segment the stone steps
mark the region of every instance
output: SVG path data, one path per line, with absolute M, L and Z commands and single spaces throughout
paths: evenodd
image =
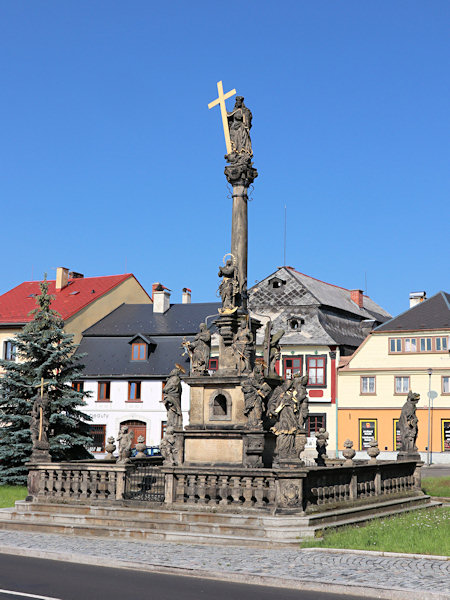
M 441 503 L 431 502 L 427 495 L 408 498 L 395 498 L 381 502 L 311 514 L 273 514 L 257 511 L 253 513 L 227 513 L 199 507 L 187 511 L 185 507 L 169 510 L 157 507 L 153 508 L 134 506 L 91 506 L 79 503 L 17 502 L 13 509 L 0 510 L 0 528 L 92 537 L 96 536 L 144 541 L 164 541 L 206 544 L 224 544 L 266 547 L 284 547 L 298 544 L 300 539 L 311 537 L 317 532 L 327 528 L 365 522 L 375 517 L 397 514 L 429 506 L 437 506 Z

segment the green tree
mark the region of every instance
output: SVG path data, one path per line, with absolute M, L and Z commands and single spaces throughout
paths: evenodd
M 72 355 L 77 347 L 73 342 L 73 335 L 63 332 L 64 322 L 59 314 L 50 307 L 54 297 L 48 294 L 48 284 L 45 279 L 40 285 L 41 293 L 36 297 L 37 307 L 32 313 L 34 317 L 12 341 L 16 348 L 16 360 L 0 360 L 0 365 L 4 370 L 4 375 L 0 379 L 0 484 L 20 485 L 25 483 L 27 478 L 27 469 L 25 464 L 31 455 L 32 447 L 30 429 L 31 412 L 33 400 L 40 391 L 41 378 L 45 380 L 45 389 L 51 401 L 51 412 L 49 433 L 50 451 L 53 461 L 77 460 L 92 457 L 87 448 L 91 442 L 88 422 L 92 419 L 78 409 L 86 404 L 84 400 L 86 393 L 74 390 L 70 384 L 80 376 L 83 366 L 80 362 L 80 357 Z

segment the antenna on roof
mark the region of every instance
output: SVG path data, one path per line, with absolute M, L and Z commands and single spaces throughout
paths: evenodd
M 287 228 L 287 207 L 285 204 L 284 209 L 284 253 L 283 264 L 285 267 L 286 263 L 286 248 Z

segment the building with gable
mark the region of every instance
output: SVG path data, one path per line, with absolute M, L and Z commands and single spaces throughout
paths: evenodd
M 353 439 L 355 448 L 366 458 L 365 449 L 370 441 L 375 438 L 382 453 L 380 457 L 393 459 L 398 448 L 399 437 L 398 420 L 409 390 L 419 393 L 421 397 L 416 413 L 419 420 L 417 445 L 423 459 L 435 462 L 450 462 L 450 360 L 449 347 L 450 325 L 450 294 L 442 291 L 426 300 L 424 292 L 410 295 L 410 308 L 405 312 L 377 327 L 353 354 L 342 361 L 339 370 L 339 449 L 343 448 L 345 438 Z
M 103 455 L 107 438 L 111 436 L 116 438 L 121 426 L 125 424 L 135 433 L 134 444 L 140 434 L 148 446 L 158 445 L 163 435 L 166 422 L 166 411 L 162 401 L 162 393 L 165 379 L 177 363 L 189 372 L 189 362 L 182 345 L 183 340 L 192 341 L 201 323 L 207 320 L 209 326 L 213 318 L 217 317 L 219 303 L 191 303 L 190 289 L 184 288 L 182 303 L 170 304 L 170 290 L 159 284 L 153 284 L 153 304 L 124 304 L 83 332 L 83 337 L 77 353 L 86 354 L 83 360 L 85 367 L 82 378 L 75 385 L 91 393 L 84 411 L 93 418 L 91 433 L 94 439 L 94 447 L 90 449 L 98 458 Z M 188 424 L 189 398 L 189 387 L 182 382 L 182 407 L 184 424 Z
M 269 319 L 272 323 L 272 332 L 282 329 L 286 332 L 280 340 L 281 353 L 277 365 L 277 372 L 286 379 L 297 373 L 308 374 L 309 415 L 308 424 L 309 444 L 315 448 L 314 436 L 320 427 L 325 427 L 329 433 L 329 450 L 331 454 L 337 450 L 337 367 L 342 356 L 351 355 L 360 345 L 372 329 L 389 319 L 391 315 L 360 290 L 349 290 L 303 274 L 291 267 L 282 267 L 249 289 L 249 313 L 263 324 L 257 335 L 257 356 L 263 357 L 264 327 Z
M 134 276 L 129 274 L 95 277 L 85 277 L 79 273 L 71 272 L 65 268 L 57 268 L 56 280 L 49 280 L 49 293 L 53 295 L 52 309 L 56 310 L 62 317 L 65 323 L 65 332 L 74 334 L 74 343 L 80 343 L 82 331 L 90 326 L 122 304 L 133 303 L 151 304 L 152 300 Z M 0 350 L 2 358 L 10 360 L 15 356 L 14 336 L 22 329 L 25 324 L 33 319 L 30 312 L 36 308 L 35 297 L 40 294 L 39 281 L 29 281 L 21 284 L 0 296 Z
M 86 411 L 93 417 L 93 434 L 96 440 L 95 450 L 101 455 L 108 436 L 117 436 L 120 426 L 126 423 L 135 431 L 135 437 L 143 435 L 148 446 L 159 445 L 165 426 L 166 412 L 161 400 L 164 382 L 176 362 L 189 370 L 189 359 L 183 352 L 182 342 L 185 338 L 191 341 L 199 329 L 200 323 L 206 321 L 213 334 L 210 371 L 219 369 L 218 337 L 212 322 L 217 318 L 220 303 L 191 303 L 190 291 L 185 287 L 181 304 L 170 304 L 170 291 L 159 283 L 153 286 L 153 306 L 131 305 L 121 306 L 85 331 L 78 352 L 88 354 L 84 359 L 85 371 L 79 384 L 92 393 Z M 390 315 L 359 290 L 352 291 L 329 284 L 300 273 L 289 267 L 282 267 L 249 290 L 249 313 L 263 324 L 257 335 L 257 354 L 262 361 L 265 323 L 271 319 L 273 331 L 284 329 L 285 333 L 280 342 L 281 352 L 277 367 L 280 375 L 290 377 L 297 372 L 309 374 L 310 417 L 308 423 L 310 442 L 314 446 L 314 433 L 323 425 L 330 433 L 329 451 L 334 451 L 336 435 L 337 366 L 341 356 L 351 355 L 372 328 L 388 319 Z M 189 388 L 183 384 L 182 404 L 184 423 L 188 424 Z

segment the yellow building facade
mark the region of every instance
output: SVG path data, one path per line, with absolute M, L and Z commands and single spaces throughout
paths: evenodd
M 376 438 L 381 453 L 394 453 L 398 450 L 399 434 L 397 425 L 401 410 L 409 390 L 421 394 L 416 413 L 419 420 L 417 445 L 423 459 L 430 459 L 434 462 L 450 462 L 450 361 L 449 346 L 450 324 L 450 307 L 448 294 L 440 293 L 374 330 L 352 356 L 340 365 L 338 372 L 338 446 L 342 450 L 345 439 L 353 440 L 355 450 L 364 453 L 370 440 Z M 391 458 L 388 454 L 379 457 Z

